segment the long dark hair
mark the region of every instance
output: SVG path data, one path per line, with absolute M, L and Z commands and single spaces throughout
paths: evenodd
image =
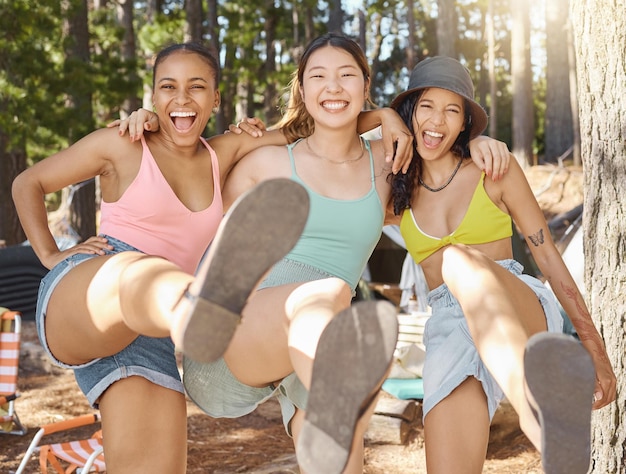
M 413 156 L 409 167 L 407 173 L 390 174 L 391 186 L 394 214 L 399 215 L 410 206 L 414 190 L 417 185 L 418 179 L 421 175 L 423 158 L 418 153 L 417 148 L 414 143 L 413 150 Z M 466 99 L 464 99 L 464 118 L 465 128 L 459 135 L 452 146 L 451 151 L 456 155 L 464 159 L 470 157 L 469 152 L 469 139 L 472 125 L 470 111 L 470 105 Z M 413 119 L 415 108 L 419 99 L 427 89 L 421 89 L 412 94 L 408 95 L 395 109 L 414 136 Z

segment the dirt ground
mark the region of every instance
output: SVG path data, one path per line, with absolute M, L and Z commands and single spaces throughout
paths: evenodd
M 248 473 L 253 474 L 299 474 L 291 439 L 284 432 L 278 404 L 270 400 L 251 414 L 237 419 L 214 419 L 203 414 L 192 402 L 188 402 L 188 473 L 201 474 Z M 0 435 L 0 473 L 7 474 L 16 470 L 38 426 L 93 412 L 78 389 L 71 371 L 51 367 L 41 352 L 36 336 L 34 322 L 26 321 L 23 328 L 23 355 L 20 372 L 19 389 L 21 396 L 16 402 L 16 408 L 22 422 L 29 430 L 25 436 Z M 517 415 L 506 402 L 498 411 L 493 423 L 488 454 L 484 472 L 502 474 L 541 473 L 539 455 L 519 429 Z M 418 423 L 414 423 L 405 444 L 396 444 L 376 436 L 366 440 L 365 474 L 387 474 L 426 473 L 422 431 Z M 89 437 L 98 429 L 96 425 L 74 430 L 70 433 L 50 435 L 47 442 L 58 442 Z M 33 456 L 26 471 L 30 474 L 38 472 L 38 458 Z M 392 397 L 383 393 L 383 397 Z
M 284 432 L 277 403 L 268 402 L 250 415 L 237 419 L 213 419 L 205 415 L 192 403 L 188 401 L 188 473 L 252 473 L 256 474 L 277 473 L 298 473 L 292 442 Z M 71 372 L 52 367 L 41 353 L 32 322 L 25 322 L 23 330 L 22 359 L 20 363 L 19 391 L 22 395 L 16 402 L 17 413 L 29 430 L 25 436 L 0 435 L 0 474 L 9 473 L 16 469 L 32 438 L 40 425 L 92 412 L 77 387 Z M 493 422 L 487 458 L 483 472 L 503 474 L 542 473 L 540 457 L 519 428 L 517 416 L 506 401 L 497 412 Z M 370 437 L 366 441 L 365 474 L 386 474 L 425 473 L 423 434 L 418 424 L 413 424 L 406 443 L 398 444 Z M 550 166 L 538 166 L 528 171 L 529 180 L 547 217 L 565 212 L 582 202 L 582 173 L 576 169 L 563 170 Z M 73 431 L 74 439 L 89 437 L 95 430 L 94 426 Z M 32 458 L 26 473 L 38 473 L 38 461 Z M 49 441 L 56 442 L 60 437 L 52 434 Z

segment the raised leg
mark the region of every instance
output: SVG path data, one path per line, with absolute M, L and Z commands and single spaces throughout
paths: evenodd
M 465 246 L 451 246 L 445 249 L 442 268 L 444 280 L 461 305 L 475 345 L 482 360 L 500 386 L 520 417 L 520 425 L 533 444 L 540 450 L 539 426 L 526 398 L 523 357 L 527 341 L 532 334 L 546 330 L 546 320 L 541 304 L 532 290 L 515 276 L 480 252 Z
M 262 277 L 275 263 L 289 252 L 299 239 L 307 220 L 309 204 L 308 195 L 303 187 L 289 179 L 277 179 L 262 182 L 237 201 L 225 217 L 194 282 L 177 308 L 177 312 L 183 312 L 180 323 L 173 329 L 172 338 L 188 357 L 200 362 L 210 362 L 223 355 L 239 323 L 242 311 L 250 295 Z
M 544 468 L 548 474 L 587 472 L 589 460 L 590 418 L 595 374 L 590 357 L 580 343 L 571 337 L 560 334 L 546 333 L 546 321 L 543 309 L 536 295 L 525 283 L 480 252 L 465 246 L 451 246 L 445 250 L 442 269 L 444 280 L 462 307 L 473 339 L 481 358 L 502 389 L 520 417 L 520 426 L 537 449 L 541 451 Z M 578 467 L 574 469 L 568 459 L 573 459 Z

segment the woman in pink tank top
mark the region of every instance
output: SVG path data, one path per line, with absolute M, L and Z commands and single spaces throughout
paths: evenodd
M 233 210 L 229 226 L 218 227 L 223 215 L 221 191 L 225 178 L 237 160 L 259 145 L 287 143 L 280 132 L 269 132 L 260 137 L 241 137 L 234 134 L 219 135 L 209 145 L 200 138 L 214 109 L 220 105 L 218 57 L 204 47 L 192 43 L 174 45 L 160 52 L 154 64 L 153 101 L 162 128 L 144 139 L 130 141 L 113 129 L 96 130 L 70 147 L 25 170 L 13 182 L 13 197 L 24 231 L 42 263 L 51 270 L 42 283 L 37 313 L 37 324 L 42 344 L 55 363 L 74 369 L 78 383 L 90 402 L 101 409 L 107 472 L 186 472 L 186 412 L 184 391 L 177 368 L 171 336 L 182 346 L 203 288 L 214 283 L 206 268 L 195 278 L 191 276 L 217 232 L 223 240 L 240 246 L 241 268 L 248 273 L 248 280 L 240 284 L 253 286 L 270 265 L 288 251 L 306 218 L 308 203 L 291 183 L 274 183 L 249 197 Z M 44 196 L 68 185 L 99 176 L 103 203 L 102 235 L 94 236 L 66 250 L 59 249 L 48 226 Z M 271 235 L 277 231 L 282 235 L 279 244 L 259 238 L 252 247 L 249 240 L 256 233 Z

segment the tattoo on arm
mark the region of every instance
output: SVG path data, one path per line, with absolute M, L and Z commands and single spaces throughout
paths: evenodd
M 537 233 L 528 236 L 528 238 L 536 248 L 537 247 L 545 242 L 544 241 L 543 229 L 540 229 Z
M 577 309 L 577 314 L 568 314 L 572 322 L 581 341 L 593 345 L 593 349 L 589 349 L 595 353 L 597 358 L 604 361 L 608 361 L 606 352 L 601 342 L 597 337 L 597 331 L 589 313 L 585 307 L 581 303 L 582 297 L 575 287 L 569 287 L 561 283 L 561 287 L 565 293 L 567 298 L 573 300 Z

